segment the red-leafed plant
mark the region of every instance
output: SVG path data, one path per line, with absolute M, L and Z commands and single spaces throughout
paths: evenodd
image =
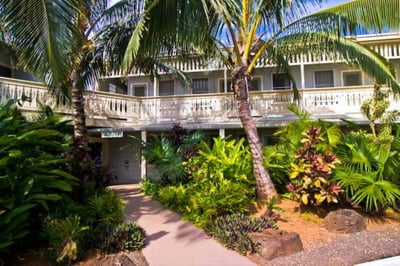
M 325 202 L 330 203 L 337 203 L 339 195 L 342 190 L 340 186 L 330 180 L 334 166 L 340 162 L 336 155 L 330 151 L 323 153 L 318 150 L 318 145 L 323 139 L 321 136 L 321 128 L 317 127 L 312 127 L 302 134 L 303 136 L 302 141 L 303 145 L 296 153 L 296 157 L 295 162 L 291 164 L 290 176 L 291 182 L 288 186 L 289 191 L 293 193 L 300 203 L 302 205 L 320 205 Z

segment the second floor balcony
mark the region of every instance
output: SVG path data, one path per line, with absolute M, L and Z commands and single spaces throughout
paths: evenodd
M 85 107 L 87 126 L 95 128 L 125 128 L 133 130 L 157 130 L 170 129 L 172 124 L 178 122 L 188 128 L 238 128 L 240 124 L 235 97 L 232 93 L 221 93 L 194 95 L 185 95 L 150 97 L 136 97 L 105 92 L 93 91 L 86 91 L 85 96 Z M 295 102 L 292 90 L 270 91 L 260 91 L 251 93 L 250 101 L 253 118 L 260 127 L 275 127 L 296 118 L 287 108 L 288 104 L 295 103 L 311 114 L 312 118 L 339 122 L 343 119 L 362 123 L 367 121 L 360 111 L 360 107 L 364 101 L 372 97 L 373 93 L 373 86 L 359 86 L 355 87 L 339 87 L 318 89 L 314 88 L 300 90 L 301 98 Z M 37 113 L 40 107 L 39 102 L 53 106 L 55 101 L 51 99 L 43 85 L 38 83 L 5 78 L 0 78 L 0 103 L 3 104 L 10 99 L 21 99 L 24 94 L 32 100 L 21 104 L 21 108 L 26 115 L 30 116 Z M 53 109 L 67 118 L 71 118 L 72 109 L 67 106 L 58 106 Z M 400 109 L 400 100 L 391 96 L 391 110 Z

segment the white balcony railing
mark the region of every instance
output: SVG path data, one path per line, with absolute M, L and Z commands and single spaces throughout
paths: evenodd
M 176 59 L 168 59 L 168 64 L 175 68 L 185 72 L 197 72 L 215 70 L 223 70 L 224 66 L 222 62 L 218 60 L 205 61 L 199 57 L 193 57 L 187 59 L 184 61 Z M 397 39 L 385 42 L 379 41 L 379 43 L 367 43 L 366 45 L 387 59 L 400 59 L 400 41 L 399 39 L 400 35 L 395 35 Z M 327 54 L 317 55 L 310 52 L 287 59 L 290 65 L 312 64 L 335 63 L 340 61 Z M 273 66 L 268 62 L 267 58 L 260 58 L 256 64 L 256 68 L 264 68 Z M 124 76 L 124 74 L 118 71 L 109 74 L 111 77 Z M 140 75 L 144 75 L 141 73 L 137 69 L 128 74 L 133 76 Z M 158 73 L 164 73 L 162 69 L 158 69 Z M 361 43 L 364 41 L 360 38 Z
M 185 122 L 194 124 L 198 127 L 214 124 L 227 124 L 239 122 L 236 102 L 233 94 L 215 94 L 187 95 L 139 98 L 130 96 L 94 91 L 86 92 L 85 98 L 86 102 L 85 106 L 86 116 L 91 126 L 104 127 L 120 126 L 140 128 L 142 127 L 170 125 L 175 122 Z M 365 86 L 361 87 L 345 87 L 325 89 L 306 89 L 300 91 L 301 98 L 297 103 L 316 118 L 336 120 L 345 119 L 356 121 L 365 120 L 360 111 L 361 104 L 373 94 L 373 86 Z M 287 109 L 287 104 L 294 102 L 292 91 L 264 91 L 252 93 L 250 97 L 250 105 L 255 121 L 264 123 L 264 125 L 277 120 L 283 122 L 293 119 L 293 115 Z M 45 87 L 38 83 L 4 78 L 0 78 L 0 103 L 3 104 L 10 99 L 21 99 L 23 94 L 31 98 L 31 102 L 24 102 L 20 108 L 24 113 L 33 114 L 39 110 L 39 101 L 54 107 L 54 102 L 48 95 Z M 58 106 L 54 110 L 67 116 L 72 114 L 72 110 L 66 106 Z M 400 100 L 392 97 L 390 109 L 400 109 Z

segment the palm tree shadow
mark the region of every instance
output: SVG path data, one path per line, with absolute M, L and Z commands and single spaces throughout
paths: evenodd
M 158 239 L 163 237 L 168 234 L 170 233 L 166 231 L 159 231 L 159 232 L 151 234 L 152 235 L 147 235 L 145 241 L 145 245 L 151 244 L 149 243 L 151 242 Z

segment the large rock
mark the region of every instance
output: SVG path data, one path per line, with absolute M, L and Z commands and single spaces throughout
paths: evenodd
M 86 263 L 85 265 L 92 266 L 113 266 L 117 265 L 124 266 L 148 266 L 148 264 L 145 258 L 141 252 L 142 251 L 135 251 L 131 252 L 122 252 L 115 254 L 111 254 L 107 255 L 104 257 L 91 262 Z
M 298 234 L 294 232 L 290 232 L 279 230 L 271 229 L 267 229 L 262 232 L 258 233 L 252 233 L 251 236 L 261 244 L 261 247 L 257 254 L 266 260 L 271 260 L 274 258 L 281 256 L 285 256 L 302 251 L 303 247 L 301 240 Z
M 366 229 L 366 225 L 365 224 L 364 219 L 360 214 L 353 210 L 349 209 L 339 209 L 331 212 L 326 216 L 321 224 L 321 226 L 331 232 L 342 233 L 351 233 L 358 232 L 362 231 Z

